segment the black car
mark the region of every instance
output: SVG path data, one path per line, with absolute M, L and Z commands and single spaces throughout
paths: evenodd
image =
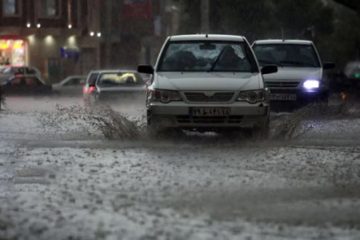
M 46 84 L 40 80 L 37 76 L 33 75 L 34 76 L 25 76 L 19 75 L 4 82 L 2 82 L 2 90 L 5 95 L 14 94 L 44 94 L 51 93 L 52 88 L 51 86 Z

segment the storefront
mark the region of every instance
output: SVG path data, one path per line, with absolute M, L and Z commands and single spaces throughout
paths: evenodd
M 1 65 L 5 65 L 22 66 L 27 65 L 28 61 L 28 46 L 27 42 L 23 39 L 14 37 L 6 37 L 2 36 L 4 37 L 0 37 L 0 67 Z

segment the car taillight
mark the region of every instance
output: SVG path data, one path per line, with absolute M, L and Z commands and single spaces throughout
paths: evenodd
M 83 93 L 85 94 L 89 94 L 93 93 L 96 89 L 96 87 L 94 86 L 84 86 L 83 89 Z

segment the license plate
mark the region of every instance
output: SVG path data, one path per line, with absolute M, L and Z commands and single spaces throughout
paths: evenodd
M 297 95 L 295 94 L 270 94 L 270 100 L 277 101 L 296 101 L 297 99 Z
M 219 117 L 223 116 L 227 116 L 231 113 L 230 108 L 191 108 L 191 115 L 195 117 L 214 117 L 219 116 Z

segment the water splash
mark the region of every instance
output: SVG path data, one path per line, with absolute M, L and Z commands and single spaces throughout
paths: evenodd
M 131 120 L 126 116 L 118 112 L 116 112 L 109 107 L 104 105 L 88 108 L 77 105 L 66 107 L 60 105 L 56 105 L 56 112 L 43 114 L 39 119 L 41 124 L 52 129 L 57 129 L 62 132 L 65 130 L 69 131 L 76 130 L 83 132 L 86 132 L 91 135 L 99 131 L 105 138 L 113 140 L 115 139 L 119 140 L 126 139 L 136 139 L 141 136 L 143 127 L 140 120 Z

